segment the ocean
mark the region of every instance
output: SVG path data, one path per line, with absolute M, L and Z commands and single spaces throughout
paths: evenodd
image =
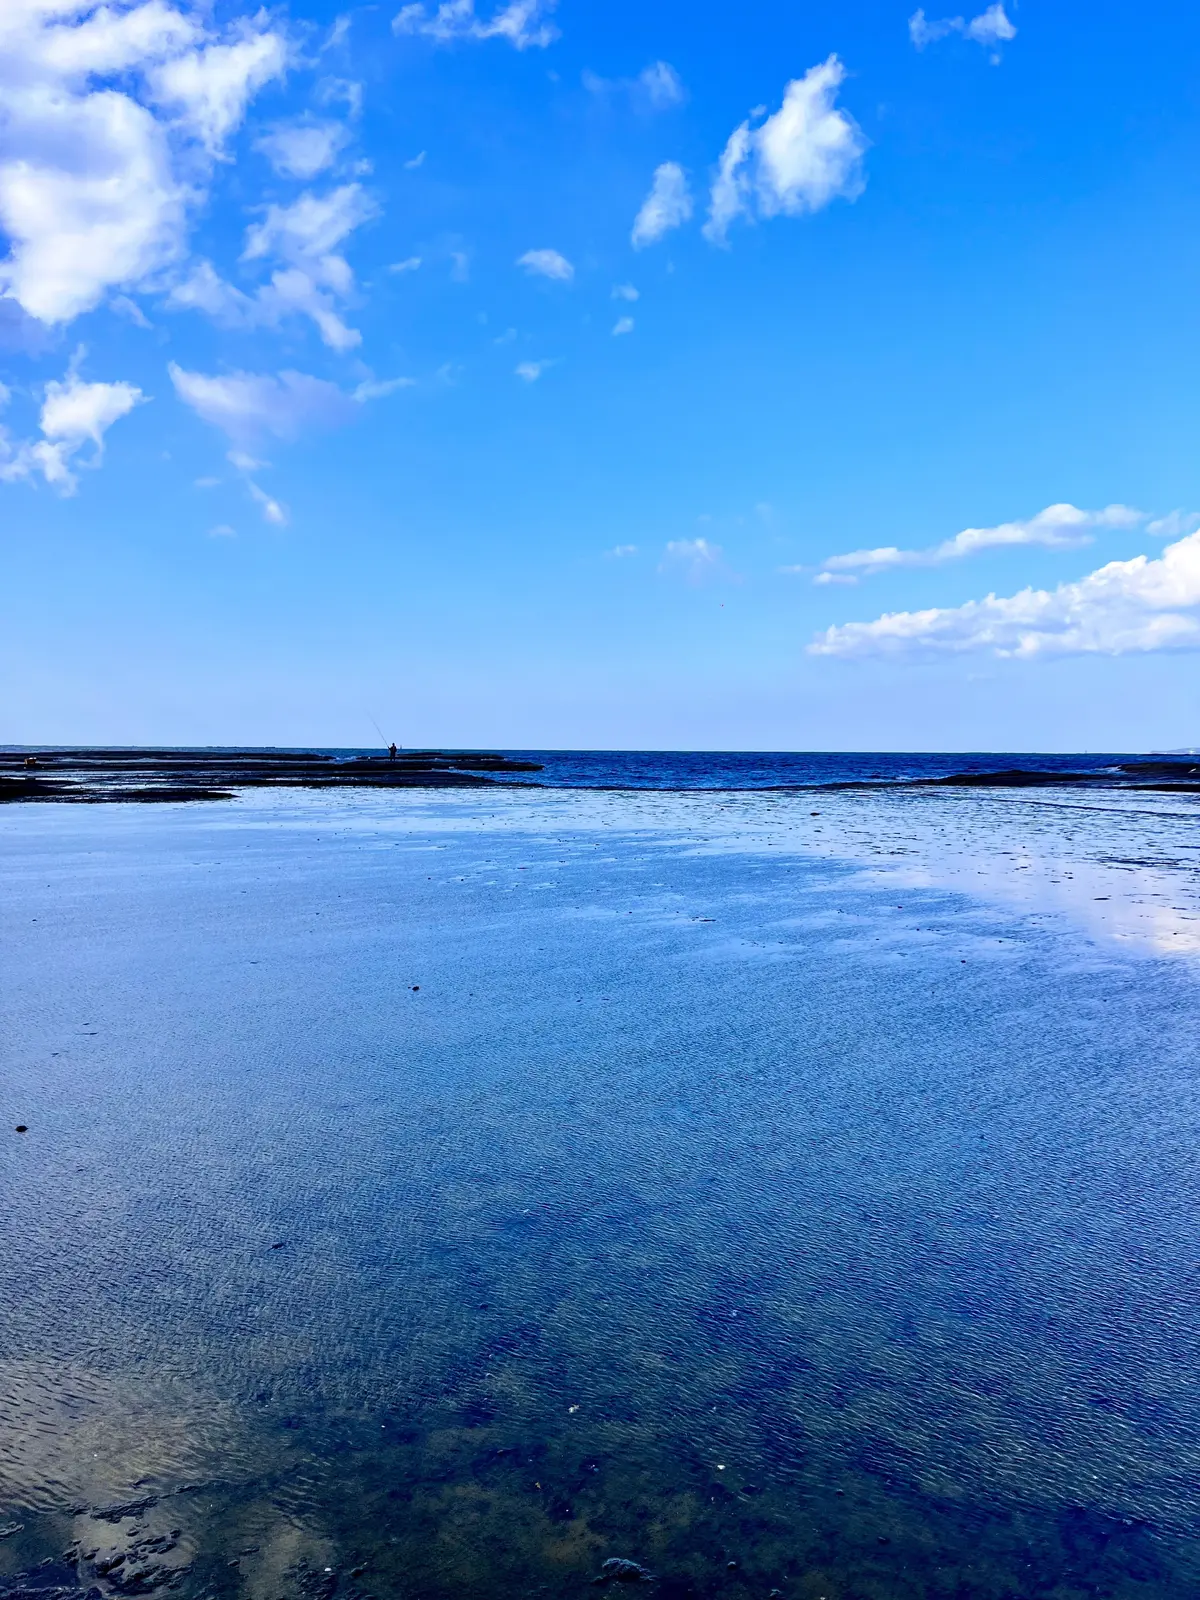
M 550 755 L 536 786 L 447 791 L 248 791 L 229 805 L 9 805 L 0 816 L 0 1185 L 0 1585 L 58 1600 L 80 1593 L 434 1600 L 644 1592 L 648 1600 L 849 1600 L 853 1597 L 1184 1596 L 1200 1581 L 1200 1064 L 1196 1024 L 1200 950 L 1198 797 L 1113 791 L 819 789 L 813 785 L 1051 763 L 1075 771 L 1126 757 L 598 755 Z

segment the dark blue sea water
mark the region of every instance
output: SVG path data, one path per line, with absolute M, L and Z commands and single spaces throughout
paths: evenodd
M 8 806 L 0 825 L 0 1576 L 40 1571 L 40 1585 L 201 1597 L 482 1600 L 624 1594 L 601 1564 L 621 1557 L 653 1574 L 628 1586 L 650 1600 L 1191 1596 L 1200 1580 L 1200 1061 L 1200 839 L 1193 797 L 942 791 L 787 791 L 779 774 L 848 775 L 856 757 L 555 757 L 555 789 L 310 794 L 252 791 L 226 806 Z M 917 758 L 860 758 L 874 771 Z
M 971 753 L 911 753 L 907 754 L 690 752 L 522 752 L 522 758 L 543 762 L 545 770 L 536 781 L 554 786 L 677 789 L 705 788 L 756 789 L 869 781 L 893 781 L 940 777 L 963 772 L 989 772 L 1018 768 L 1040 772 L 1101 771 L 1136 756 L 1105 754 L 1072 755 Z
M 1092 752 L 1079 754 L 1011 753 L 695 752 L 507 751 L 506 755 L 543 764 L 543 772 L 526 781 L 557 787 L 680 789 L 763 789 L 867 781 L 897 782 L 917 778 L 935 778 L 963 772 L 991 772 L 1017 768 L 1041 772 L 1102 771 L 1124 761 L 1140 759 L 1137 755 Z M 378 754 L 376 750 L 330 752 L 341 755 Z

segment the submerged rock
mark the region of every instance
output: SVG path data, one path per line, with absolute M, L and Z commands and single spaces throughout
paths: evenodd
M 600 1574 L 592 1581 L 596 1584 L 606 1584 L 611 1582 L 632 1583 L 653 1581 L 653 1573 L 629 1558 L 610 1558 L 603 1563 Z

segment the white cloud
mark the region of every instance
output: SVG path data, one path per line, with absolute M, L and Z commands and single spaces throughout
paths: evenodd
M 693 204 L 684 171 L 678 163 L 666 162 L 656 168 L 651 189 L 635 218 L 630 240 L 635 248 L 642 248 L 659 240 L 669 231 L 680 226 L 692 216 Z
M 197 263 L 187 277 L 172 288 L 168 302 L 176 308 L 201 310 L 220 323 L 232 326 L 276 325 L 289 315 L 304 315 L 313 322 L 326 346 L 343 353 L 361 343 L 361 335 L 343 322 L 337 304 L 354 292 L 353 272 L 337 248 L 350 232 L 377 214 L 377 207 L 358 184 L 346 184 L 320 197 L 308 191 L 288 206 L 269 205 L 264 220 L 248 228 L 242 261 L 275 257 L 287 264 L 273 272 L 269 282 L 250 295 L 223 280 L 206 260 Z
M 724 571 L 723 553 L 721 547 L 701 538 L 671 541 L 666 544 L 659 568 L 659 572 L 679 574 L 689 583 L 695 585 L 703 582 L 708 578 L 717 576 Z
M 1196 530 L 1200 523 L 1200 513 L 1189 513 L 1177 509 L 1161 517 L 1153 519 L 1146 524 L 1146 532 L 1155 536 L 1176 538 Z
M 831 626 L 808 646 L 811 654 L 849 657 L 923 652 L 991 651 L 994 655 L 1024 658 L 1066 654 L 1118 654 L 1200 647 L 1200 530 L 1168 546 L 1158 559 L 1141 556 L 1105 565 L 1077 582 L 1063 584 L 1051 591 L 1028 588 L 1009 598 L 991 596 L 956 607 L 886 614 L 872 622 Z
M 308 122 L 279 123 L 255 142 L 255 148 L 265 155 L 278 175 L 308 181 L 332 165 L 349 137 L 345 124 L 327 120 Z
M 398 377 L 385 380 L 366 380 L 358 384 L 353 392 L 353 399 L 360 403 L 374 399 L 384 398 L 403 389 L 416 386 L 416 380 L 409 377 Z
M 389 272 L 397 274 L 405 273 L 419 269 L 422 264 L 422 258 L 418 256 L 413 256 L 392 264 L 388 268 Z
M 0 264 L 0 294 L 17 302 L 29 316 L 47 324 L 64 323 L 97 305 L 111 288 L 133 288 L 185 254 L 189 206 L 203 199 L 209 167 L 259 87 L 284 70 L 288 47 L 282 34 L 271 27 L 265 14 L 221 35 L 208 24 L 208 9 L 148 0 L 116 8 L 83 0 L 11 0 L 0 8 L 0 229 L 8 238 L 9 254 Z
M 477 17 L 473 0 L 445 0 L 434 9 L 423 3 L 405 5 L 393 20 L 393 32 L 422 35 L 440 43 L 485 40 L 495 38 L 505 39 L 520 51 L 532 47 L 544 48 L 558 37 L 558 31 L 547 19 L 557 0 L 513 0 L 498 9 L 486 20 Z
M 687 99 L 686 91 L 678 74 L 668 62 L 658 60 L 646 67 L 635 78 L 609 80 L 589 71 L 583 73 L 584 88 L 599 96 L 615 93 L 627 93 L 635 105 L 650 110 L 665 110 L 681 104 Z
M 615 285 L 612 291 L 612 298 L 635 303 L 639 298 L 639 291 L 631 284 Z
M 236 447 L 246 449 L 267 436 L 290 441 L 308 427 L 337 425 L 354 414 L 355 401 L 334 384 L 296 371 L 283 371 L 277 375 L 236 372 L 220 376 L 187 371 L 172 362 L 168 369 L 178 397 L 207 422 L 224 432 Z
M 274 255 L 305 266 L 325 280 L 339 287 L 348 281 L 349 269 L 341 257 L 334 254 L 338 245 L 354 230 L 378 214 L 378 208 L 358 183 L 339 186 L 322 197 L 308 191 L 288 206 L 269 205 L 263 222 L 251 226 L 247 231 L 243 259 L 252 260 Z
M 215 538 L 229 538 L 236 537 L 236 531 L 230 524 L 220 524 L 215 526 L 208 531 L 208 537 Z
M 613 559 L 623 559 L 638 554 L 638 547 L 633 544 L 620 544 L 605 552 L 606 557 Z
M 612 329 L 613 336 L 619 336 L 631 333 L 634 329 L 635 324 L 632 316 L 623 316 L 618 318 Z
M 999 44 L 1012 40 L 1018 31 L 1006 14 L 1002 3 L 995 3 L 969 21 L 960 16 L 935 20 L 928 19 L 923 9 L 918 9 L 909 20 L 908 26 L 911 40 L 918 50 L 952 34 L 957 34 L 994 50 Z
M 138 327 L 144 330 L 150 330 L 152 325 L 136 302 L 124 295 L 117 295 L 110 302 L 110 309 L 124 317 Z
M 240 123 L 250 100 L 266 83 L 283 75 L 288 59 L 287 43 L 280 34 L 257 27 L 257 19 L 240 23 L 241 37 L 230 43 L 212 43 L 167 60 L 147 73 L 152 97 L 158 104 L 174 108 L 180 121 L 197 135 L 210 155 L 219 155 L 227 137 Z
M 1133 528 L 1145 521 L 1145 514 L 1129 507 L 1114 504 L 1097 511 L 1085 511 L 1065 502 L 1051 505 L 1030 518 L 986 528 L 968 528 L 937 545 L 915 551 L 890 546 L 858 550 L 826 559 L 822 564 L 823 573 L 854 571 L 869 573 L 897 567 L 929 567 L 966 557 L 988 549 L 1012 546 L 1039 546 L 1049 548 L 1077 548 L 1092 542 L 1092 530 L 1108 528 Z M 829 581 L 820 576 L 816 581 Z
M 274 526 L 281 527 L 287 525 L 289 518 L 285 508 L 258 485 L 252 481 L 247 481 L 247 488 L 251 497 L 260 508 L 265 521 Z
M 523 266 L 528 273 L 559 281 L 570 281 L 574 275 L 574 267 L 566 258 L 554 249 L 531 249 L 518 258 L 517 265 Z
M 126 382 L 84 382 L 78 375 L 77 366 L 83 352 L 79 353 L 63 380 L 47 383 L 39 420 L 41 440 L 15 442 L 0 428 L 0 481 L 30 480 L 37 474 L 65 495 L 74 494 L 77 484 L 74 467 L 96 467 L 102 462 L 105 432 L 145 398 L 140 389 Z M 89 441 L 94 449 L 84 461 L 75 459 Z
M 547 360 L 541 361 L 524 361 L 518 364 L 514 370 L 516 375 L 528 383 L 536 382 L 542 374 L 552 363 Z
M 684 87 L 675 69 L 667 62 L 660 60 L 653 63 L 641 72 L 635 82 L 651 105 L 658 110 L 680 105 L 686 98 Z
M 416 156 L 405 161 L 403 165 L 406 170 L 415 170 L 420 168 L 425 162 L 427 155 L 426 151 L 422 149 Z
M 724 243 L 731 223 L 740 216 L 749 222 L 782 214 L 796 216 L 818 211 L 838 197 L 854 200 L 863 190 L 862 159 L 868 142 L 852 118 L 834 106 L 837 93 L 847 74 L 837 55 L 832 56 L 787 85 L 780 109 L 755 128 L 749 120 L 735 129 L 725 147 L 712 188 L 709 218 L 703 232 L 713 243 Z

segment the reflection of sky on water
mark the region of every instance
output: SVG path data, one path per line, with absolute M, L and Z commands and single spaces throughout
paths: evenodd
M 574 846 L 583 838 L 617 835 L 674 851 L 792 851 L 860 867 L 865 884 L 957 891 L 1035 919 L 1046 918 L 1134 952 L 1191 958 L 1200 956 L 1200 798 L 1133 793 L 1088 794 L 965 790 L 933 791 L 811 791 L 803 794 L 707 793 L 506 792 L 469 799 L 450 794 L 356 795 L 310 801 L 251 792 L 244 821 L 283 815 L 300 826 L 361 830 L 373 835 L 398 829 L 529 835 Z
M 0 1304 L 0 1511 L 29 1528 L 0 1546 L 0 1571 L 65 1544 L 72 1507 L 162 1487 L 191 1544 L 217 1563 L 197 1593 L 233 1596 L 226 1549 L 261 1546 L 248 1600 L 298 1593 L 288 1563 L 370 1559 L 392 1574 L 381 1595 L 577 1596 L 601 1557 L 631 1554 L 693 1586 L 672 1593 L 746 1600 L 1018 1593 L 1033 1548 L 1063 1597 L 1173 1593 L 1136 1545 L 1144 1518 L 1163 1561 L 1194 1552 L 1200 1449 L 1200 1120 L 1189 964 L 1138 958 L 1195 953 L 1194 821 L 1179 800 L 974 794 L 629 795 L 524 793 L 248 796 L 234 807 L 15 807 L 3 820 L 3 1103 L 31 1133 L 0 1140 L 6 1294 Z M 192 1511 L 180 1483 L 224 1484 Z

